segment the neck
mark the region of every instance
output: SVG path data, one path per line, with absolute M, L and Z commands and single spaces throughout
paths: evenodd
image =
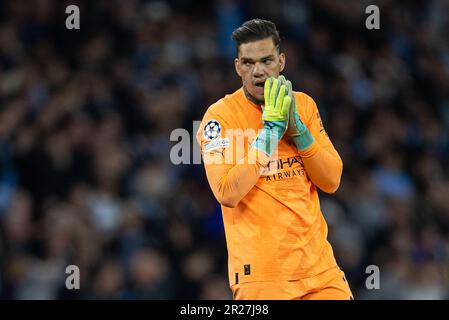
M 243 90 L 245 95 L 247 99 L 254 103 L 254 104 L 261 105 L 263 104 L 263 101 L 260 101 L 258 100 L 250 94 L 247 90 L 245 86 L 243 86 Z

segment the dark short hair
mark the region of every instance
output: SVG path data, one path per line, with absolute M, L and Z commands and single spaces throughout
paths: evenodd
M 234 30 L 232 34 L 232 39 L 236 42 L 237 56 L 238 54 L 240 45 L 246 43 L 261 40 L 266 38 L 271 37 L 276 48 L 279 50 L 280 44 L 280 38 L 279 33 L 274 23 L 270 21 L 261 19 L 253 19 L 243 23 L 241 26 Z

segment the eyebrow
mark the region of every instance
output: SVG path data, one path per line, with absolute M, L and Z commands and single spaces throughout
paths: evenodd
M 266 56 L 259 59 L 259 61 L 265 60 L 268 59 L 274 59 L 274 55 L 272 54 L 267 56 Z M 241 60 L 251 62 L 255 61 L 254 60 L 254 59 L 246 57 L 241 57 Z

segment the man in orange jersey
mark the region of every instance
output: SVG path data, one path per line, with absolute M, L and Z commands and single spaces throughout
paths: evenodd
M 327 240 L 327 225 L 320 209 L 317 187 L 328 193 L 334 193 L 339 185 L 342 172 L 342 162 L 324 129 L 314 100 L 303 92 L 293 92 L 290 82 L 280 75 L 285 65 L 285 54 L 280 52 L 280 37 L 275 25 L 270 21 L 255 19 L 246 22 L 234 31 L 232 36 L 237 46 L 236 71 L 242 80 L 242 88 L 216 102 L 207 109 L 197 134 L 197 139 L 201 147 L 207 178 L 212 190 L 222 209 L 228 252 L 228 276 L 234 299 L 352 299 L 352 294 L 344 275 L 336 263 L 331 246 Z

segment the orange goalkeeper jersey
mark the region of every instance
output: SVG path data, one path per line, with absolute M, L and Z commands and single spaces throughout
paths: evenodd
M 290 139 L 284 135 L 278 145 L 278 150 L 271 159 L 251 148 L 251 143 L 262 128 L 262 108 L 246 98 L 242 88 L 231 94 L 226 96 L 208 108 L 197 133 L 197 140 L 200 144 L 207 177 L 214 195 L 221 204 L 228 251 L 228 270 L 230 285 L 252 281 L 295 280 L 315 276 L 337 265 L 330 245 L 327 239 L 327 225 L 320 209 L 317 187 L 328 193 L 335 192 L 339 185 L 342 172 L 342 162 L 323 127 L 317 107 L 312 98 L 301 92 L 294 92 L 299 115 L 316 141 L 307 149 L 300 152 Z

